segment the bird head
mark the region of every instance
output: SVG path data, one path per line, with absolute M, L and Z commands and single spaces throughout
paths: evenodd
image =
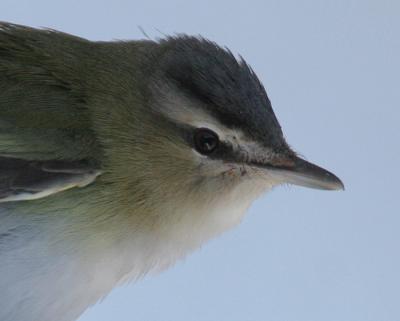
M 158 148 L 154 149 L 153 170 L 161 168 L 157 174 L 166 176 L 176 190 L 183 187 L 186 192 L 207 190 L 213 193 L 234 187 L 244 181 L 252 180 L 258 184 L 267 188 L 279 184 L 286 183 L 327 190 L 343 189 L 343 184 L 335 175 L 299 157 L 287 144 L 264 87 L 248 64 L 241 58 L 237 60 L 231 52 L 218 46 L 212 42 L 198 38 L 184 36 L 162 40 L 159 47 L 163 52 L 151 82 L 151 99 L 149 103 L 156 120 L 155 132 L 151 135 L 158 138 Z M 170 175 L 164 172 L 169 171 Z
M 126 190 L 128 194 L 135 190 L 135 207 L 143 201 L 154 207 L 171 202 L 177 204 L 185 202 L 197 206 L 202 206 L 226 195 L 245 196 L 252 200 L 264 191 L 281 184 L 292 184 L 327 190 L 343 189 L 343 183 L 333 174 L 299 157 L 287 144 L 264 87 L 252 69 L 242 58 L 238 59 L 228 50 L 202 38 L 186 36 L 168 37 L 151 45 L 151 54 L 146 54 L 147 68 L 142 68 L 146 86 L 142 89 L 144 100 L 137 106 L 138 110 L 127 117 L 135 117 L 130 122 L 135 128 L 133 135 L 123 128 L 118 129 L 128 141 L 117 154 L 123 165 L 113 167 L 123 169 L 119 176 L 128 182 Z M 240 193 L 229 193 L 240 187 Z M 131 166 L 132 176 L 126 168 Z

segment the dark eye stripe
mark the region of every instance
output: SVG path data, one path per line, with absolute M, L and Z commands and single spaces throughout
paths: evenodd
M 220 140 L 219 143 L 218 148 L 212 153 L 206 156 L 211 159 L 220 160 L 228 162 L 232 162 L 239 161 L 231 143 L 228 141 Z M 194 139 L 194 133 L 198 128 L 187 124 L 177 123 L 171 121 L 170 124 L 174 126 L 175 130 L 179 131 L 181 136 L 184 143 L 187 144 L 190 148 L 195 149 L 194 144 L 195 144 Z

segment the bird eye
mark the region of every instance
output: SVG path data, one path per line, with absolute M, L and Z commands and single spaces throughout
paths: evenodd
M 218 147 L 219 143 L 219 139 L 218 135 L 214 132 L 206 128 L 199 128 L 195 130 L 194 135 L 194 141 L 195 147 L 198 152 L 202 154 L 207 155 L 211 153 Z

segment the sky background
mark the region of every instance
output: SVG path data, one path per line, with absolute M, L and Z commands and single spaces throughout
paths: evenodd
M 400 320 L 400 214 L 399 206 L 400 160 L 400 61 L 400 1 L 367 1 L 342 0 L 328 1 L 207 1 L 150 1 L 80 1 L 0 0 L 0 20 L 29 25 L 50 27 L 94 40 L 137 39 L 144 37 L 138 26 L 142 27 L 150 37 L 160 37 L 164 34 L 187 33 L 207 37 L 243 56 L 257 73 L 265 86 L 290 145 L 308 159 L 336 173 L 346 184 L 346 192 L 326 192 L 295 187 L 280 187 L 256 201 L 240 226 L 212 241 L 167 272 L 115 289 L 108 297 L 85 313 L 78 321 L 395 321 Z

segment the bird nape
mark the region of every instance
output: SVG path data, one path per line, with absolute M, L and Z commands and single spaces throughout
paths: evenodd
M 254 72 L 243 59 L 237 59 L 231 52 L 204 38 L 180 35 L 155 41 L 131 41 L 95 42 L 52 30 L 41 30 L 8 23 L 0 23 L 0 292 L 0 321 L 75 321 L 85 309 L 106 295 L 115 286 L 140 277 L 151 271 L 161 271 L 200 246 L 204 242 L 235 226 L 255 199 L 274 186 L 285 183 L 330 190 L 343 189 L 343 184 L 335 175 L 300 158 L 287 144 L 264 88 Z

